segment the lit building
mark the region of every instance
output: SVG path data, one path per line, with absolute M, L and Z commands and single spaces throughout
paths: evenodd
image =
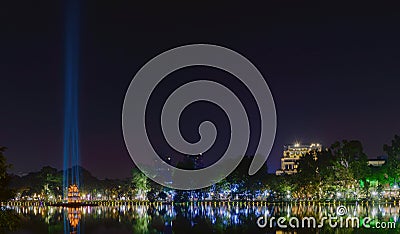
M 306 144 L 294 143 L 296 144 L 290 145 L 285 145 L 284 148 L 283 155 L 281 159 L 281 167 L 280 169 L 276 171 L 276 175 L 288 174 L 292 174 L 297 173 L 298 162 L 299 162 L 301 156 L 302 156 L 313 151 L 318 152 L 322 151 L 322 145 L 318 143 Z
M 68 203 L 76 203 L 80 202 L 80 193 L 78 188 L 77 185 L 73 184 L 75 185 L 71 185 L 68 187 L 68 191 L 67 198 Z
M 383 156 L 380 156 L 375 159 L 368 159 L 368 166 L 377 167 L 383 166 L 386 162 L 387 161 L 387 157 Z

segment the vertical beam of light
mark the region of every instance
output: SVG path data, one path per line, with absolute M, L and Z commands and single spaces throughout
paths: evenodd
M 65 40 L 65 101 L 64 124 L 64 139 L 63 162 L 63 168 L 64 172 L 63 179 L 63 185 L 64 197 L 66 197 L 66 189 L 69 185 L 74 184 L 80 185 L 80 175 L 79 166 L 80 162 L 79 147 L 78 104 L 78 91 L 79 69 L 79 6 L 79 0 L 67 0 L 66 3 Z
M 64 226 L 63 224 L 64 229 L 64 233 L 69 233 L 69 231 L 67 225 L 67 221 L 68 223 L 66 211 L 65 209 L 63 212 L 63 222 Z

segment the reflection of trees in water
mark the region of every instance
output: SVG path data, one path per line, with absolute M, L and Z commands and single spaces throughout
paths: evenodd
M 63 233 L 63 219 L 69 227 L 77 227 L 66 231 L 75 230 L 75 233 L 79 233 L 79 226 L 86 233 L 109 233 L 116 229 L 126 231 L 130 230 L 134 233 L 212 233 L 262 233 L 276 231 L 276 227 L 272 229 L 261 229 L 257 227 L 256 222 L 257 218 L 266 214 L 270 217 L 297 217 L 301 218 L 306 216 L 315 217 L 318 223 L 321 217 L 336 212 L 333 203 L 329 206 L 289 204 L 257 206 L 250 203 L 238 203 L 233 204 L 223 203 L 218 205 L 207 203 L 187 203 L 176 205 L 149 205 L 129 205 L 102 207 L 83 207 L 77 210 L 64 208 L 46 207 L 14 207 L 13 209 L 25 219 L 32 223 L 26 227 L 31 228 L 33 222 L 42 226 L 34 233 Z M 354 216 L 375 218 L 380 221 L 387 221 L 397 219 L 399 212 L 399 206 L 377 206 L 348 205 L 347 210 Z M 328 232 L 334 231 L 326 225 L 323 230 Z M 296 230 L 297 233 L 302 233 L 302 230 Z
M 139 217 L 138 218 L 134 220 L 133 225 L 133 229 L 134 233 L 148 233 L 149 231 L 149 225 L 150 217 L 146 215 L 145 216 Z
M 20 218 L 14 211 L 5 209 L 6 208 L 0 207 L 0 233 L 5 233 L 8 231 L 13 231 L 17 229 L 20 225 L 21 220 L 20 219 Z

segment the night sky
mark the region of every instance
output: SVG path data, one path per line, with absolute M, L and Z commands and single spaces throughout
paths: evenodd
M 390 142 L 395 133 L 400 134 L 399 90 L 400 86 L 400 13 L 394 5 L 337 5 L 321 5 L 317 3 L 293 1 L 276 1 L 268 5 L 240 5 L 230 2 L 210 2 L 162 4 L 156 3 L 141 5 L 133 1 L 84 1 L 82 5 L 80 44 L 79 113 L 81 157 L 82 165 L 100 178 L 118 178 L 127 177 L 134 165 L 126 150 L 121 129 L 121 112 L 125 93 L 133 76 L 148 60 L 162 52 L 184 44 L 203 43 L 216 44 L 235 50 L 248 58 L 263 74 L 273 94 L 277 110 L 278 124 L 276 142 L 267 163 L 272 173 L 278 168 L 283 145 L 296 141 L 305 142 L 316 141 L 326 145 L 342 139 L 357 139 L 362 141 L 369 158 L 383 154 L 382 145 Z M 1 3 L 0 10 L 1 31 L 0 46 L 0 144 L 9 148 L 6 154 L 10 163 L 14 164 L 13 173 L 24 173 L 37 170 L 47 165 L 62 169 L 64 101 L 65 17 L 64 2 L 10 1 L 12 3 Z M 196 123 L 211 116 L 223 128 L 225 118 L 218 108 L 198 105 L 201 113 L 209 109 L 208 115 L 196 114 L 196 108 L 189 108 L 182 118 L 183 133 L 189 139 L 196 139 Z M 212 69 L 193 67 L 171 75 L 190 80 L 207 76 L 217 80 L 228 75 Z M 154 103 L 176 84 L 172 83 L 160 88 L 160 94 L 154 97 Z M 157 139 L 156 116 L 151 134 L 156 137 L 151 141 L 160 143 L 160 150 L 167 150 L 162 145 L 162 140 Z M 227 139 L 222 132 L 216 152 L 222 150 Z M 209 162 L 218 159 L 211 156 Z

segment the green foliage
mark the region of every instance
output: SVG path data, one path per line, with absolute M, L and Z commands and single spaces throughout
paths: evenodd
M 321 180 L 321 178 L 318 172 L 318 166 L 317 162 L 316 157 L 317 152 L 311 152 L 301 157 L 298 166 L 298 173 L 294 175 L 296 182 L 297 187 L 296 191 L 304 196 L 309 197 L 313 197 L 317 194 L 318 190 Z
M 391 145 L 384 145 L 383 150 L 387 153 L 388 157 L 387 164 L 386 162 L 385 169 L 385 175 L 389 181 L 387 181 L 393 183 L 393 180 L 399 181 L 400 169 L 400 136 L 396 135 L 395 136 Z
M 364 152 L 361 142 L 344 140 L 333 144 L 320 152 L 311 152 L 301 157 L 297 168 L 298 174 L 277 176 L 273 174 L 267 174 L 267 168 L 265 164 L 255 175 L 249 176 L 248 171 L 252 157 L 244 157 L 238 166 L 228 177 L 209 187 L 194 191 L 176 191 L 175 200 L 185 202 L 192 196 L 199 199 L 204 199 L 210 194 L 212 199 L 221 199 L 221 193 L 225 192 L 224 199 L 235 199 L 237 195 L 241 199 L 253 199 L 255 195 L 265 193 L 273 193 L 275 197 L 285 198 L 289 191 L 292 198 L 306 199 L 337 199 L 338 191 L 344 195 L 340 198 L 353 198 L 355 194 L 362 194 L 367 198 L 371 196 L 370 192 L 381 192 L 389 185 L 400 182 L 400 136 L 395 136 L 390 145 L 385 145 L 384 149 L 388 156 L 388 162 L 383 167 L 368 167 L 368 157 Z M 132 171 L 132 177 L 125 180 L 100 180 L 91 175 L 88 171 L 82 169 L 83 181 L 82 193 L 91 193 L 92 197 L 101 194 L 103 199 L 121 198 L 123 196 L 127 199 L 153 200 L 166 199 L 168 189 L 161 186 L 151 180 L 137 168 Z M 23 177 L 15 176 L 11 177 L 7 172 L 11 165 L 7 164 L 3 153 L 6 148 L 0 147 L 0 199 L 10 198 L 10 190 L 8 186 L 12 178 L 12 188 L 16 189 L 21 194 L 31 194 L 35 193 L 44 195 L 61 194 L 62 172 L 50 167 L 45 167 L 39 172 L 32 173 Z M 178 164 L 179 168 L 194 169 L 193 161 L 188 158 Z
M 131 182 L 133 187 L 134 195 L 140 199 L 138 200 L 145 200 L 146 198 L 147 193 L 150 191 L 150 184 L 149 180 L 145 174 L 139 170 L 138 169 L 134 169 L 132 172 L 132 180 Z
M 332 196 L 336 196 L 337 192 L 343 192 L 345 198 L 350 198 L 352 195 L 346 192 L 352 191 L 354 193 L 360 190 L 360 180 L 365 185 L 367 179 L 371 174 L 371 169 L 368 165 L 367 155 L 363 151 L 362 143 L 358 141 L 351 141 L 343 140 L 343 141 L 332 144 L 330 148 L 319 152 L 311 152 L 301 157 L 298 167 L 298 173 L 292 176 L 294 179 L 294 187 L 295 187 L 299 197 L 322 198 Z M 364 188 L 364 192 L 368 194 L 368 190 Z

